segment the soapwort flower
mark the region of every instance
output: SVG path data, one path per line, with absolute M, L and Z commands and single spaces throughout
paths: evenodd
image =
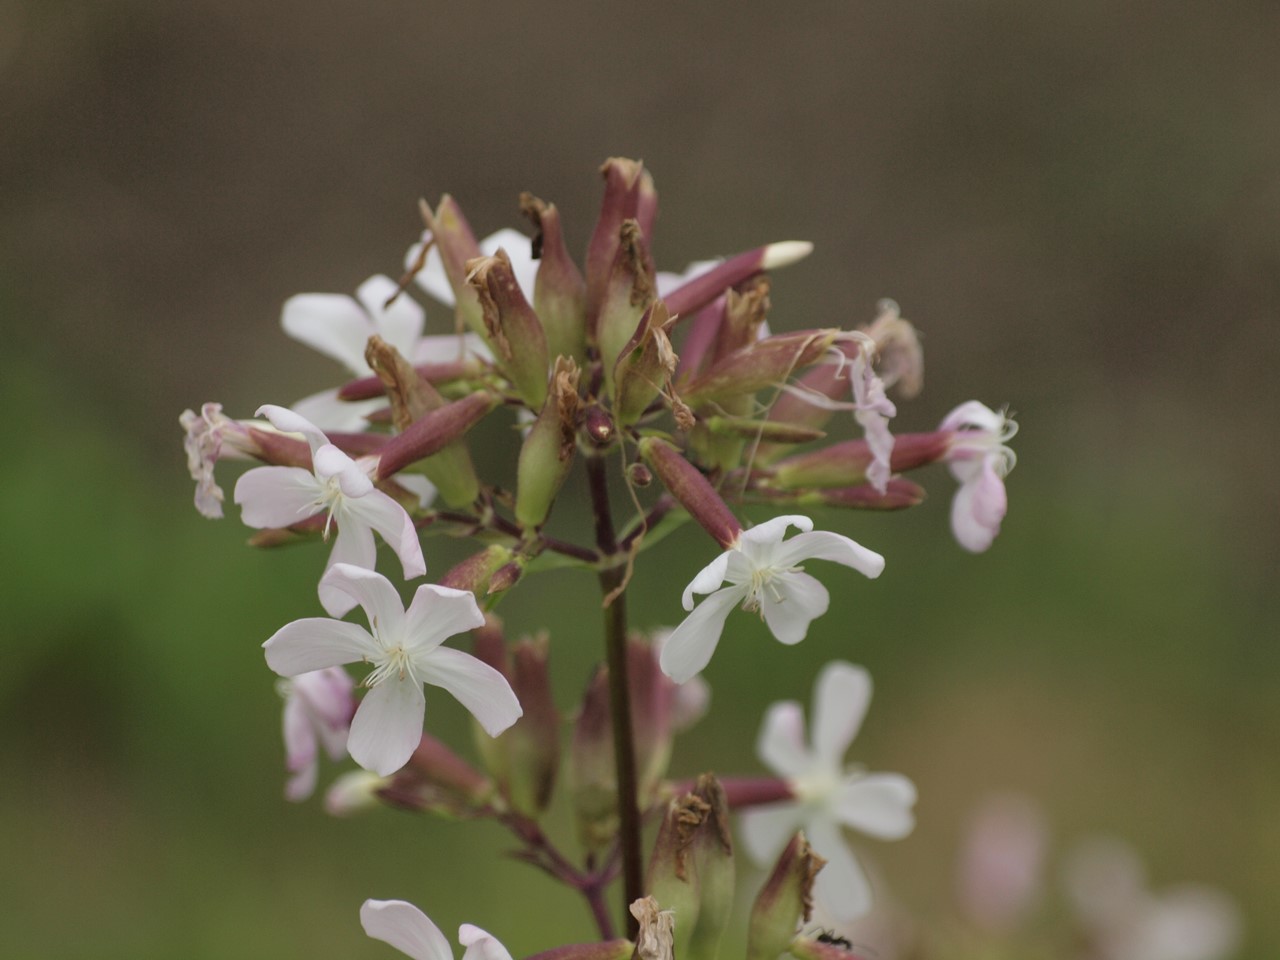
M 278 681 L 278 689 L 285 702 L 283 713 L 283 733 L 286 750 L 286 766 L 291 775 L 285 790 L 287 799 L 297 802 L 307 799 L 315 791 L 320 748 L 335 762 L 346 754 L 348 732 L 355 705 L 352 679 L 340 666 L 301 674 L 291 679 Z
M 742 812 L 743 837 L 750 856 L 763 866 L 772 862 L 798 828 L 803 830 L 814 850 L 828 862 L 816 880 L 815 895 L 826 910 L 841 920 L 850 920 L 867 911 L 873 903 L 868 879 L 841 835 L 846 826 L 884 840 L 903 839 L 914 827 L 915 786 L 908 778 L 896 773 L 868 773 L 857 767 L 844 768 L 843 757 L 857 733 L 871 700 L 872 682 L 865 669 L 836 660 L 824 667 L 815 684 L 811 743 L 805 744 L 803 708 L 795 701 L 777 702 L 767 710 L 756 748 L 763 763 L 788 782 L 795 798 Z
M 348 739 L 349 753 L 363 768 L 385 776 L 405 765 L 421 738 L 425 705 L 423 683 L 442 687 L 458 699 L 492 737 L 504 731 L 523 713 L 510 685 L 500 673 L 469 654 L 442 645 L 447 638 L 483 625 L 484 618 L 472 593 L 432 584 L 419 586 L 407 611 L 389 580 L 373 571 L 341 562 L 327 571 L 322 584 L 331 590 L 341 592 L 363 608 L 370 626 L 369 631 L 353 623 L 325 618 L 308 618 L 285 625 L 263 644 L 268 666 L 286 678 L 352 662 L 366 662 L 374 667 L 363 682 L 369 690 L 355 712 Z
M 884 568 L 884 558 L 847 537 L 827 531 L 812 531 L 812 521 L 805 516 L 788 515 L 777 517 L 741 533 L 733 545 L 703 569 L 684 590 L 682 601 L 685 609 L 692 612 L 672 633 L 661 650 L 661 669 L 678 683 L 686 682 L 705 667 L 715 651 L 730 609 L 740 602 L 744 609 L 759 611 L 774 636 L 783 644 L 795 644 L 804 639 L 811 621 L 826 612 L 829 604 L 829 592 L 813 577 L 803 571 L 802 562 L 811 559 L 830 560 L 853 568 L 870 578 L 878 577 Z M 788 527 L 795 526 L 802 532 L 788 540 L 782 540 Z M 695 608 L 693 594 L 709 595 Z
M 969 401 L 953 409 L 940 424 L 940 431 L 953 431 L 953 438 L 946 458 L 953 477 L 961 484 L 952 502 L 951 524 L 954 535 L 962 547 L 972 552 L 983 552 L 991 546 L 1007 510 L 1007 497 L 1003 479 L 1016 465 L 1016 456 L 1007 443 L 1017 432 L 1018 425 L 1003 412 L 996 412 L 977 401 Z
M 416 906 L 401 900 L 380 900 L 368 899 L 362 906 L 360 912 L 361 923 L 368 937 L 386 942 L 414 960 L 453 960 L 452 950 L 447 939 L 439 928 Z M 459 930 L 459 940 L 466 948 L 462 960 L 512 960 L 510 953 L 498 940 L 480 928 L 469 924 L 463 924 Z
M 338 530 L 328 567 L 343 563 L 373 570 L 377 556 L 373 535 L 376 530 L 399 556 L 406 580 L 426 574 L 425 561 L 412 519 L 394 499 L 375 488 L 367 469 L 330 443 L 324 433 L 300 415 L 284 407 L 265 405 L 257 411 L 281 431 L 303 434 L 311 449 L 313 468 L 268 466 L 253 468 L 240 477 L 233 498 L 242 508 L 242 522 L 253 528 L 283 528 L 327 512 L 324 530 L 326 539 L 331 525 L 336 523 Z M 327 586 L 323 579 L 318 590 L 321 602 L 328 614 L 339 618 L 352 609 L 356 601 L 344 590 Z

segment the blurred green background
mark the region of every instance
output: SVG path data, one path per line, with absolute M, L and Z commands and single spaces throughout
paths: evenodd
M 313 615 L 322 549 L 251 552 L 236 518 L 210 524 L 192 510 L 176 415 L 213 398 L 235 416 L 330 385 L 336 369 L 279 332 L 279 305 L 295 291 L 350 291 L 371 272 L 394 272 L 419 225 L 414 201 L 452 191 L 482 234 L 517 221 L 515 195 L 526 188 L 560 205 L 573 249 L 584 248 L 598 202 L 597 164 L 610 154 L 644 157 L 663 198 L 654 251 L 662 268 L 779 239 L 813 239 L 815 255 L 775 277 L 773 323 L 779 329 L 869 321 L 877 298 L 892 295 L 926 335 L 926 393 L 902 409 L 898 429 L 927 429 L 962 399 L 1012 404 L 1022 425 L 1005 529 L 989 555 L 964 555 L 946 529 L 952 483 L 941 468 L 927 478 L 934 496 L 910 515 L 819 517 L 888 556 L 888 572 L 874 586 L 830 573 L 837 604 L 800 648 L 785 649 L 740 615 L 708 672 L 718 713 L 681 742 L 678 771 L 755 772 L 754 730 L 771 699 L 807 696 L 818 666 L 837 655 L 866 665 L 877 680 L 876 702 L 853 755 L 873 768 L 906 772 L 921 786 L 920 827 L 909 841 L 871 850 L 899 898 L 925 911 L 947 910 L 958 827 L 989 789 L 1023 790 L 1045 805 L 1059 848 L 1090 832 L 1118 833 L 1145 852 L 1156 886 L 1194 879 L 1229 890 L 1246 912 L 1246 959 L 1280 956 L 1280 724 L 1277 467 L 1280 150 L 1276 5 L 1260 0 L 1174 9 L 1164 3 L 929 2 L 914 4 L 525 4 L 0 0 L 0 390 L 6 410 L 0 480 L 5 668 L 0 674 L 0 913 L 6 957 L 382 957 L 392 952 L 363 938 L 356 911 L 365 896 L 413 899 L 448 931 L 467 920 L 491 929 L 518 956 L 591 933 L 580 904 L 522 865 L 492 859 L 508 845 L 495 827 L 381 814 L 343 822 L 283 801 L 278 703 L 258 645 L 286 620 Z M 502 606 L 513 633 L 554 621 L 558 694 L 568 710 L 597 656 L 594 583 L 581 573 L 534 579 Z M 633 587 L 642 625 L 679 618 L 678 589 L 714 552 L 695 529 L 653 551 Z M 460 708 L 435 696 L 427 722 L 447 740 L 467 745 Z M 437 573 L 459 553 L 448 543 L 428 558 Z

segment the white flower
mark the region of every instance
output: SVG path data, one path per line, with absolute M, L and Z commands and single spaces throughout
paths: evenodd
M 283 528 L 326 512 L 325 537 L 334 522 L 338 532 L 327 566 L 344 563 L 373 570 L 377 552 L 373 536 L 375 529 L 399 556 L 406 580 L 424 575 L 427 569 L 413 520 L 393 498 L 375 488 L 367 470 L 332 444 L 313 424 L 287 408 L 267 404 L 257 411 L 282 432 L 303 434 L 312 449 L 313 472 L 300 467 L 266 466 L 249 470 L 238 479 L 233 500 L 242 507 L 242 522 L 253 528 Z M 355 604 L 342 590 L 327 587 L 322 579 L 319 590 L 320 602 L 333 617 L 344 616 Z
M 369 337 L 378 335 L 412 363 L 445 362 L 461 359 L 470 353 L 488 353 L 479 338 L 471 334 L 422 337 L 426 317 L 421 306 L 403 293 L 388 306 L 387 301 L 398 292 L 398 284 L 384 275 L 374 275 L 361 284 L 354 299 L 346 295 L 311 293 L 295 295 L 285 302 L 280 322 L 287 335 L 342 363 L 355 378 L 374 375 L 364 356 Z M 315 394 L 294 404 L 295 411 L 323 429 L 338 432 L 364 430 L 366 415 L 386 405 L 383 399 L 350 402 L 339 400 L 336 389 Z
M 304 800 L 314 792 L 317 778 L 319 753 L 321 746 L 332 760 L 338 761 L 346 754 L 348 730 L 355 705 L 353 694 L 353 683 L 349 675 L 338 666 L 302 674 L 291 680 L 280 680 L 278 688 L 285 701 L 283 713 L 283 733 L 286 750 L 286 768 L 292 775 L 286 786 L 286 799 L 297 802 Z
M 1066 871 L 1067 890 L 1083 927 L 1100 960 L 1220 960 L 1234 953 L 1240 938 L 1240 920 L 1237 906 L 1227 897 L 1214 889 L 1189 885 L 1153 894 L 1147 890 L 1142 862 L 1128 846 L 1115 840 L 1097 839 L 1080 846 L 1069 859 Z
M 423 683 L 445 688 L 467 708 L 491 736 L 497 736 L 523 713 L 507 680 L 498 671 L 466 653 L 441 645 L 447 638 L 482 625 L 485 621 L 472 593 L 431 584 L 419 586 L 407 612 L 391 582 L 377 572 L 339 562 L 328 571 L 321 585 L 342 593 L 363 608 L 370 625 L 369 630 L 348 622 L 323 618 L 302 619 L 284 626 L 263 645 L 268 665 L 285 678 L 357 661 L 373 665 L 363 684 L 369 689 L 353 716 L 347 745 L 352 758 L 366 769 L 385 777 L 404 766 L 421 740 L 425 705 Z
M 763 763 L 788 782 L 797 799 L 742 812 L 742 827 L 747 851 L 761 866 L 774 860 L 798 828 L 803 829 L 814 850 L 828 861 L 816 880 L 815 896 L 832 916 L 848 921 L 867 911 L 873 903 L 868 879 L 842 837 L 842 828 L 850 827 L 884 840 L 902 839 L 913 830 L 916 789 L 910 780 L 900 774 L 864 772 L 860 767 L 843 768 L 843 756 L 858 731 L 871 699 L 872 681 L 864 669 L 837 660 L 824 667 L 815 684 L 812 742 L 805 745 L 803 708 L 794 701 L 777 702 L 768 709 L 756 748 Z
M 994 411 L 977 401 L 969 401 L 952 410 L 940 424 L 940 431 L 955 431 L 947 458 L 951 472 L 960 485 L 952 503 L 951 522 L 953 533 L 961 546 L 972 552 L 983 552 L 992 544 L 1007 510 L 1007 498 L 1003 479 L 1016 465 L 1016 455 L 1006 444 L 1017 433 L 1017 424 L 1004 413 Z
M 682 600 L 685 609 L 693 612 L 675 629 L 661 650 L 661 669 L 680 684 L 704 669 L 715 651 L 730 609 L 739 602 L 746 610 L 758 610 L 775 637 L 785 645 L 803 641 L 811 621 L 828 610 L 829 592 L 798 564 L 809 559 L 830 560 L 854 568 L 870 578 L 878 577 L 884 568 L 884 558 L 844 536 L 824 531 L 812 532 L 812 520 L 802 516 L 779 516 L 742 533 L 737 543 L 701 571 L 685 589 Z M 803 532 L 784 542 L 783 537 L 789 525 Z M 693 594 L 710 594 L 694 609 Z
M 484 257 L 494 256 L 501 247 L 507 254 L 516 280 L 527 301 L 532 305 L 537 272 L 541 261 L 533 259 L 531 239 L 512 228 L 504 228 L 478 241 L 478 247 Z M 455 306 L 456 298 L 448 278 L 439 249 L 433 245 L 429 250 L 423 266 L 414 276 L 418 286 L 436 300 L 447 306 Z M 422 243 L 430 237 L 430 231 L 424 231 L 421 241 L 410 246 L 405 257 L 406 268 L 411 268 L 420 254 Z
M 362 905 L 360 915 L 362 926 L 369 937 L 383 941 L 415 960 L 453 960 L 452 950 L 447 939 L 437 926 L 417 907 L 405 901 L 397 900 L 382 901 L 370 899 Z M 481 928 L 464 923 L 459 930 L 458 939 L 466 948 L 462 960 L 512 960 L 511 955 L 501 943 Z

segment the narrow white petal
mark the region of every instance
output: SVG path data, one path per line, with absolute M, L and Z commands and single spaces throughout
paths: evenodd
M 774 556 L 774 562 L 779 566 L 790 567 L 809 559 L 829 560 L 852 568 L 871 578 L 877 578 L 884 569 L 885 561 L 881 555 L 862 546 L 850 538 L 828 531 L 813 531 L 799 534 L 782 544 Z
M 464 954 L 463 960 L 512 960 L 510 953 L 497 939 L 482 929 L 470 924 L 462 924 L 459 929 L 458 940 L 467 948 Z
M 375 569 L 376 551 L 372 530 L 355 522 L 339 525 L 326 568 L 326 574 L 337 565 L 346 564 L 370 570 Z M 359 601 L 322 577 L 318 587 L 319 599 L 325 610 L 333 617 L 344 617 Z
M 362 926 L 369 937 L 383 941 L 415 960 L 452 960 L 452 951 L 446 938 L 436 925 L 414 905 L 398 900 L 384 901 L 369 899 L 361 906 L 360 917 Z
M 418 587 L 406 613 L 405 630 L 407 642 L 417 650 L 431 649 L 450 637 L 483 625 L 484 617 L 472 592 L 433 584 L 424 584 Z
M 402 472 L 395 475 L 395 482 L 416 496 L 420 507 L 424 509 L 430 506 L 434 501 L 437 495 L 437 488 L 423 475 Z
M 396 589 L 386 577 L 373 570 L 345 563 L 336 563 L 324 575 L 322 585 L 340 592 L 353 600 L 362 607 L 371 626 L 380 636 L 393 638 L 401 636 L 404 628 L 405 614 L 403 604 Z
M 348 749 L 353 759 L 362 767 L 381 776 L 388 776 L 404 766 L 421 740 L 425 705 L 421 682 L 406 676 L 388 678 L 372 687 L 363 699 L 354 716 L 348 739 Z
M 376 530 L 395 552 L 401 561 L 405 579 L 413 579 L 425 574 L 426 566 L 418 534 L 412 519 L 402 506 L 384 492 L 374 489 L 365 495 L 344 501 L 344 517 L 349 523 L 353 517 L 356 522 Z
M 673 632 L 663 647 L 660 657 L 660 668 L 677 683 L 684 683 L 703 670 L 713 655 L 724 628 L 725 621 L 732 607 L 745 598 L 747 587 L 728 587 L 715 592 L 704 599 Z
M 509 727 L 522 715 L 522 709 L 506 678 L 498 671 L 470 654 L 444 646 L 438 646 L 415 657 L 415 664 L 421 664 L 424 682 L 446 689 L 473 715 L 490 736 L 496 736 Z
M 726 551 L 701 570 L 687 586 L 682 595 L 682 605 L 687 612 L 693 610 L 695 602 L 693 598 L 695 594 L 703 595 L 712 593 L 721 587 L 724 581 L 732 551 Z
M 325 618 L 306 618 L 286 624 L 264 643 L 264 653 L 269 667 L 281 676 L 288 677 L 362 660 L 378 652 L 378 648 L 371 636 L 357 624 Z
M 303 416 L 288 408 L 271 404 L 259 406 L 255 416 L 265 417 L 277 429 L 285 433 L 297 433 L 302 434 L 309 446 L 313 455 L 322 446 L 328 443 L 328 439 L 321 430 Z
M 916 788 L 909 779 L 899 774 L 886 773 L 861 775 L 849 779 L 842 783 L 834 799 L 833 811 L 842 824 L 887 841 L 900 839 L 910 834 L 915 824 L 913 808 L 917 798 Z
M 294 403 L 292 409 L 324 431 L 333 432 L 361 432 L 369 427 L 367 417 L 375 411 L 386 406 L 386 401 L 381 399 L 346 401 L 338 399 L 338 389 L 334 388 L 308 396 Z
M 869 706 L 872 694 L 872 682 L 867 670 L 843 661 L 833 661 L 825 666 L 816 681 L 813 704 L 813 745 L 815 754 L 823 759 L 827 766 L 838 769 L 849 746 L 857 734 Z
M 815 852 L 828 861 L 819 873 L 814 886 L 815 897 L 832 917 L 841 922 L 850 922 L 869 911 L 872 905 L 872 893 L 869 881 L 840 832 L 838 826 L 828 819 L 814 817 L 805 826 L 806 836 Z
M 766 712 L 756 744 L 757 755 L 765 765 L 780 777 L 790 780 L 799 778 L 810 770 L 813 762 L 805 742 L 803 709 L 796 701 L 780 701 L 771 704 Z
M 422 307 L 405 293 L 400 293 L 389 307 L 384 306 L 387 300 L 398 292 L 398 283 L 383 275 L 374 275 L 362 283 L 357 291 L 357 297 L 372 320 L 376 332 L 405 358 L 410 358 L 417 341 L 424 329 L 425 317 Z
M 788 527 L 794 526 L 803 532 L 812 531 L 813 523 L 810 518 L 800 515 L 782 515 L 766 521 L 753 527 L 742 534 L 741 539 L 744 543 L 748 543 L 759 546 L 777 544 L 782 541 Z
M 829 605 L 829 593 L 819 581 L 805 573 L 782 573 L 775 575 L 771 583 L 762 590 L 760 599 L 763 616 L 775 638 L 784 644 L 793 645 L 805 639 L 810 622 L 825 613 Z M 773 587 L 777 590 L 782 599 L 778 600 L 774 598 Z
M 804 241 L 782 241 L 769 244 L 762 259 L 762 269 L 768 270 L 782 268 L 793 264 L 807 257 L 812 253 L 814 246 L 812 242 Z
M 477 356 L 486 360 L 492 360 L 492 353 L 482 339 L 474 333 L 435 335 L 420 338 L 415 345 L 410 360 L 417 364 L 453 362 L 463 360 L 470 356 Z
M 233 495 L 234 502 L 241 506 L 241 519 L 248 526 L 258 529 L 288 527 L 320 512 L 322 508 L 318 503 L 322 488 L 311 472 L 299 467 L 263 466 L 251 469 L 239 477 Z
M 802 809 L 797 803 L 788 802 L 750 808 L 742 811 L 739 815 L 742 839 L 749 855 L 756 864 L 763 867 L 770 866 L 802 824 Z
M 372 373 L 364 360 L 364 351 L 368 338 L 374 331 L 370 319 L 351 297 L 335 294 L 299 294 L 287 300 L 282 311 L 281 324 L 286 334 L 347 366 L 358 377 Z

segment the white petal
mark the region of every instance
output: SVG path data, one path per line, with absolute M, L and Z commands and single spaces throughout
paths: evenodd
M 416 663 L 422 665 L 422 678 L 425 682 L 446 689 L 468 709 L 490 736 L 496 736 L 509 727 L 522 715 L 522 709 L 506 678 L 497 670 L 469 654 L 449 647 L 438 646 L 414 658 Z
M 802 824 L 802 808 L 796 803 L 787 802 L 746 809 L 739 814 L 743 842 L 750 857 L 758 866 L 770 866 Z
M 492 360 L 492 353 L 482 339 L 475 333 L 437 335 L 422 337 L 417 341 L 409 358 L 415 364 L 456 362 L 471 356 L 477 356 L 486 360 Z
M 361 497 L 373 489 L 372 481 L 353 459 L 333 444 L 326 443 L 318 448 L 313 455 L 313 466 L 316 477 L 324 482 L 337 477 L 340 490 L 345 497 Z
M 286 624 L 264 643 L 264 653 L 269 667 L 281 676 L 288 677 L 362 660 L 377 653 L 379 649 L 371 636 L 360 625 L 326 618 L 306 618 Z
M 339 525 L 326 568 L 326 573 L 338 564 L 347 564 L 369 570 L 375 568 L 376 550 L 372 530 L 356 522 Z M 318 596 L 323 607 L 332 617 L 343 617 L 359 602 L 345 591 L 328 582 L 322 577 L 318 587 Z
M 419 507 L 425 509 L 433 503 L 437 495 L 437 489 L 426 477 L 420 474 L 402 472 L 395 475 L 395 482 L 413 494 L 418 498 Z
M 978 401 L 974 400 L 963 403 L 952 410 L 942 421 L 939 426 L 940 431 L 971 429 L 978 430 L 998 435 L 1004 427 L 1005 417 Z
M 829 767 L 838 769 L 849 746 L 855 737 L 866 714 L 872 695 L 872 681 L 866 670 L 843 661 L 833 661 L 825 666 L 816 681 L 813 705 L 813 745 L 815 754 L 823 759 Z
M 742 542 L 758 545 L 776 544 L 782 541 L 788 527 L 794 526 L 803 532 L 812 531 L 813 523 L 810 518 L 800 515 L 783 515 L 771 519 L 755 526 L 743 533 L 741 538 Z
M 672 706 L 671 719 L 672 729 L 677 732 L 682 732 L 692 727 L 708 713 L 712 693 L 709 685 L 701 676 L 695 676 L 685 683 L 676 685 Z
M 379 636 L 393 638 L 403 636 L 405 616 L 403 604 L 396 589 L 386 577 L 373 570 L 345 563 L 336 563 L 326 572 L 321 585 L 337 591 L 350 598 L 362 607 L 371 626 Z
M 367 417 L 375 411 L 386 406 L 385 400 L 377 399 L 354 401 L 338 400 L 338 389 L 334 388 L 314 394 L 295 402 L 292 406 L 293 410 L 310 421 L 323 431 L 336 432 L 361 432 L 368 428 Z
M 1132 938 L 1125 938 L 1125 960 L 1219 960 L 1234 954 L 1241 936 L 1241 924 L 1238 909 L 1229 898 L 1215 890 L 1199 887 L 1183 887 L 1152 898 L 1136 919 Z
M 365 769 L 383 776 L 388 776 L 403 767 L 421 741 L 425 703 L 421 682 L 407 677 L 392 677 L 375 684 L 363 699 L 354 716 L 348 740 L 348 749 L 353 759 Z
M 478 241 L 478 245 L 485 256 L 494 256 L 500 247 L 507 253 L 511 263 L 513 274 L 527 301 L 532 303 L 537 272 L 540 261 L 533 260 L 531 239 L 512 228 L 504 228 Z
M 1003 483 L 991 468 L 985 466 L 971 479 L 961 484 L 952 502 L 951 523 L 953 533 L 960 545 L 971 552 L 982 552 L 989 548 L 999 530 L 1006 506 L 1005 493 Z
M 687 586 L 682 595 L 682 605 L 687 612 L 693 610 L 695 602 L 693 598 L 695 594 L 709 594 L 720 588 L 724 581 L 732 551 L 726 551 L 701 570 Z
M 255 528 L 278 528 L 290 526 L 322 511 L 318 501 L 322 491 L 319 483 L 311 472 L 299 467 L 263 466 L 250 469 L 238 479 L 233 496 L 234 502 L 241 506 L 241 519 L 248 526 Z
M 841 823 L 886 841 L 900 839 L 910 834 L 915 824 L 913 808 L 917 798 L 916 788 L 910 780 L 902 775 L 889 773 L 860 775 L 842 783 L 833 801 L 834 812 Z
M 362 283 L 357 291 L 357 297 L 372 320 L 377 333 L 405 358 L 410 358 L 417 341 L 424 329 L 425 317 L 422 307 L 405 293 L 400 293 L 389 307 L 384 306 L 387 300 L 398 292 L 398 283 L 383 275 L 374 275 Z
M 672 633 L 661 651 L 660 668 L 677 683 L 684 683 L 703 670 L 713 655 L 724 628 L 725 621 L 731 608 L 746 596 L 747 587 L 728 587 L 715 592 L 702 601 Z
M 470 924 L 462 924 L 459 929 L 458 940 L 467 948 L 462 960 L 512 960 L 510 953 L 496 938 L 480 928 Z
M 829 593 L 819 581 L 805 573 L 788 573 L 775 574 L 771 584 L 762 589 L 760 597 L 761 609 L 766 622 L 776 639 L 785 644 L 792 645 L 805 639 L 810 622 L 825 613 L 829 605 Z M 775 600 L 772 591 L 775 586 L 782 598 L 781 602 Z
M 435 647 L 448 638 L 483 625 L 484 619 L 472 592 L 433 584 L 424 584 L 418 587 L 406 613 L 405 630 L 407 641 L 417 650 L 427 650 Z
M 826 819 L 812 818 L 805 828 L 807 838 L 816 853 L 828 861 L 819 873 L 814 886 L 814 894 L 828 913 L 840 922 L 849 922 L 869 911 L 872 905 L 872 893 L 868 879 L 834 823 Z
M 367 340 L 374 330 L 370 319 L 355 301 L 348 296 L 335 294 L 299 294 L 288 299 L 283 308 L 281 323 L 286 334 L 347 366 L 356 376 L 366 376 L 372 372 L 364 361 L 364 353 Z
M 439 928 L 416 907 L 404 901 L 397 900 L 383 901 L 369 899 L 362 905 L 360 915 L 362 926 L 369 937 L 383 941 L 415 960 L 452 960 L 452 952 L 447 940 Z
M 803 532 L 782 544 L 774 555 L 774 562 L 781 567 L 794 566 L 808 559 L 816 559 L 833 561 L 855 569 L 870 578 L 877 578 L 884 569 L 885 561 L 881 555 L 862 546 L 850 538 L 828 531 Z
M 402 506 L 384 492 L 374 489 L 366 495 L 344 501 L 343 519 L 356 518 L 357 522 L 377 531 L 396 553 L 402 564 L 405 579 L 413 579 L 426 573 L 426 566 L 419 538 L 412 519 Z
M 266 417 L 275 428 L 285 433 L 300 433 L 305 438 L 313 454 L 329 441 L 323 432 L 307 419 L 289 408 L 271 404 L 259 406 L 255 416 Z
M 757 755 L 766 766 L 779 776 L 792 781 L 809 772 L 812 766 L 812 759 L 805 743 L 803 710 L 796 701 L 781 701 L 771 704 L 766 712 L 756 744 Z
M 450 307 L 455 306 L 456 300 L 438 248 L 433 245 L 428 252 L 423 268 L 415 275 L 415 281 L 419 287 L 440 303 Z M 405 261 L 406 270 L 415 263 L 421 249 L 421 241 L 411 246 L 406 254 Z M 429 231 L 424 231 L 423 236 L 424 240 L 430 236 Z

